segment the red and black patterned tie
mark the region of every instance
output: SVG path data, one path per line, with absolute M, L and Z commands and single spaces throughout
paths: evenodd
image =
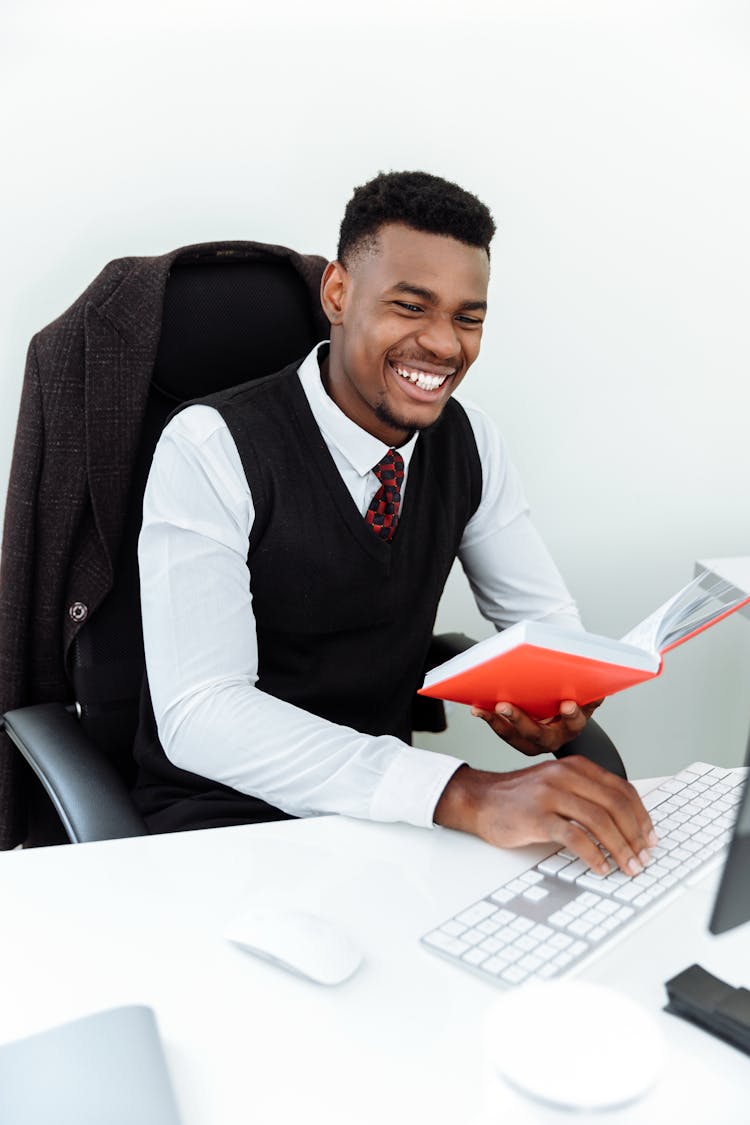
M 372 470 L 382 484 L 373 497 L 365 515 L 366 521 L 377 535 L 386 542 L 391 540 L 397 527 L 401 497 L 401 488 L 404 476 L 404 464 L 402 456 L 391 448 Z

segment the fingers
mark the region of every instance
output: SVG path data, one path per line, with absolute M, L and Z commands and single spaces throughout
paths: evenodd
M 576 737 L 584 729 L 590 712 L 581 708 L 573 701 L 564 701 L 560 707 L 560 713 L 554 719 L 538 722 L 516 707 L 506 702 L 499 702 L 492 713 L 472 707 L 472 713 L 484 719 L 501 738 L 520 751 L 530 755 L 553 752 Z M 594 709 L 595 705 L 587 705 Z
M 574 828 L 565 830 L 565 845 L 571 847 L 595 870 L 607 870 L 604 852 L 609 854 L 620 869 L 631 876 L 639 873 L 651 859 L 649 850 L 657 841 L 650 817 L 634 788 L 627 782 L 584 758 L 573 757 L 556 764 L 572 766 L 573 770 L 565 773 L 556 809 Z M 594 839 L 581 840 L 581 829 Z
M 609 812 L 594 804 L 577 798 L 569 802 L 565 811 L 566 816 L 563 843 L 574 851 L 595 873 L 606 874 L 611 870 L 613 863 L 629 876 L 639 874 L 651 859 L 647 847 L 638 845 L 644 842 L 637 837 L 629 837 Z
M 456 821 L 436 821 L 470 831 L 499 846 L 512 847 L 530 843 L 551 841 L 566 846 L 597 873 L 605 873 L 613 862 L 628 876 L 637 875 L 650 860 L 649 848 L 657 843 L 650 817 L 634 788 L 627 782 L 587 759 L 575 755 L 558 761 L 550 761 L 501 775 L 466 769 L 458 771 L 445 793 L 454 785 Z

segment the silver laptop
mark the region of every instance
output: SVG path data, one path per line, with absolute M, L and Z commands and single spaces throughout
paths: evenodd
M 100 1012 L 4 1045 L 0 1045 L 0 1122 L 4 1125 L 180 1125 L 180 1119 L 153 1010 L 144 1006 L 127 1006 Z

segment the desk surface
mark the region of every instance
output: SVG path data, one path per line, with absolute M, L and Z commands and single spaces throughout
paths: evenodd
M 156 1010 L 185 1125 L 227 1125 L 323 1119 L 331 1123 L 486 1122 L 487 1083 L 482 1026 L 499 993 L 493 986 L 440 960 L 418 945 L 419 935 L 551 849 L 502 851 L 459 833 L 324 817 L 316 819 L 9 853 L 0 856 L 0 1043 L 108 1006 L 142 1001 Z M 747 1123 L 748 1057 L 662 1011 L 665 980 L 694 961 L 735 984 L 750 984 L 750 927 L 715 938 L 706 929 L 716 875 L 709 877 L 590 966 L 584 978 L 620 987 L 658 1016 L 671 1050 L 664 1078 L 646 1100 L 615 1116 L 626 1125 L 667 1121 Z M 329 990 L 289 975 L 230 946 L 221 936 L 234 915 L 251 903 L 295 905 L 337 921 L 359 942 L 367 957 L 361 970 L 345 984 Z

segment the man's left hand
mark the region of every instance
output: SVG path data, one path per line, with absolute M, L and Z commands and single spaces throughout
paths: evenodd
M 580 707 L 573 701 L 561 702 L 558 715 L 552 719 L 540 721 L 535 720 L 519 709 L 506 702 L 499 702 L 493 712 L 472 708 L 472 714 L 484 719 L 502 739 L 524 754 L 532 756 L 555 751 L 581 733 L 592 713 L 601 704 L 601 700 Z

